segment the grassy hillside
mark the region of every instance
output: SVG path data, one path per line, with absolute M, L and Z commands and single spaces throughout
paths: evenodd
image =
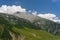
M 60 37 L 58 36 L 53 35 L 49 33 L 44 30 L 41 30 L 41 28 L 36 26 L 37 25 L 33 24 L 29 21 L 21 18 L 17 18 L 13 16 L 13 18 L 11 20 L 10 17 L 8 18 L 5 17 L 0 15 L 0 40 L 60 40 Z
M 54 36 L 47 32 L 43 30 L 37 30 L 26 28 L 22 29 L 14 28 L 16 27 L 12 28 L 15 30 L 13 31 L 19 32 L 21 36 L 21 39 L 28 40 L 58 40 L 57 37 Z

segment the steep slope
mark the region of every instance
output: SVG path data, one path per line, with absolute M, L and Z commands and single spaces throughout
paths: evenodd
M 58 23 L 53 22 L 53 21 L 42 18 L 35 15 L 30 14 L 26 13 L 24 13 L 18 12 L 12 15 L 19 17 L 20 18 L 22 18 L 28 20 L 34 24 L 42 29 L 47 31 L 53 34 L 57 34 L 58 31 L 59 33 L 60 28 L 60 24 Z
M 60 40 L 60 37 L 57 37 L 55 35 L 50 34 L 50 33 L 46 32 L 45 30 L 47 29 L 42 30 L 43 28 L 42 29 L 40 25 L 39 26 L 36 20 L 34 20 L 34 22 L 30 22 L 29 20 L 22 18 L 16 16 L 10 15 L 9 14 L 4 14 L 4 13 L 2 14 L 2 13 L 0 13 L 0 40 Z M 46 25 L 51 26 L 51 25 L 55 24 L 59 26 L 58 24 L 48 20 L 47 24 Z M 45 25 L 42 25 L 42 27 L 45 27 L 46 28 L 46 26 Z M 50 23 L 49 25 L 48 25 L 48 22 Z M 51 24 L 52 22 L 53 24 Z M 41 21 L 42 21 L 42 20 Z M 40 21 L 39 21 L 40 22 Z M 51 25 L 50 25 L 51 24 Z M 54 27 L 54 26 L 53 27 Z

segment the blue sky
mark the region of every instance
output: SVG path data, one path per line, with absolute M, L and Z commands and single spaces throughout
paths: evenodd
M 28 10 L 37 11 L 39 13 L 43 13 L 41 14 L 48 13 L 52 13 L 56 14 L 60 19 L 60 1 L 58 0 L 0 0 L 0 6 L 5 5 L 16 5 L 21 6 L 26 9 Z

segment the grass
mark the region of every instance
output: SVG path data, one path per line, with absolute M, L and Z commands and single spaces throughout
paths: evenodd
M 38 30 L 27 28 L 26 27 L 22 29 L 19 29 L 15 27 L 13 27 L 13 30 L 16 32 L 21 33 L 19 34 L 25 36 L 25 39 L 23 40 L 60 40 L 58 37 L 51 34 L 43 30 Z

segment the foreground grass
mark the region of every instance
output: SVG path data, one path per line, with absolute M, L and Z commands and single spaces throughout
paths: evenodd
M 26 27 L 22 29 L 19 29 L 15 27 L 13 27 L 14 31 L 20 33 L 22 36 L 23 34 L 24 40 L 60 40 L 60 38 L 59 38 L 56 36 L 52 35 L 49 33 L 43 30 L 38 30 L 26 28 Z

